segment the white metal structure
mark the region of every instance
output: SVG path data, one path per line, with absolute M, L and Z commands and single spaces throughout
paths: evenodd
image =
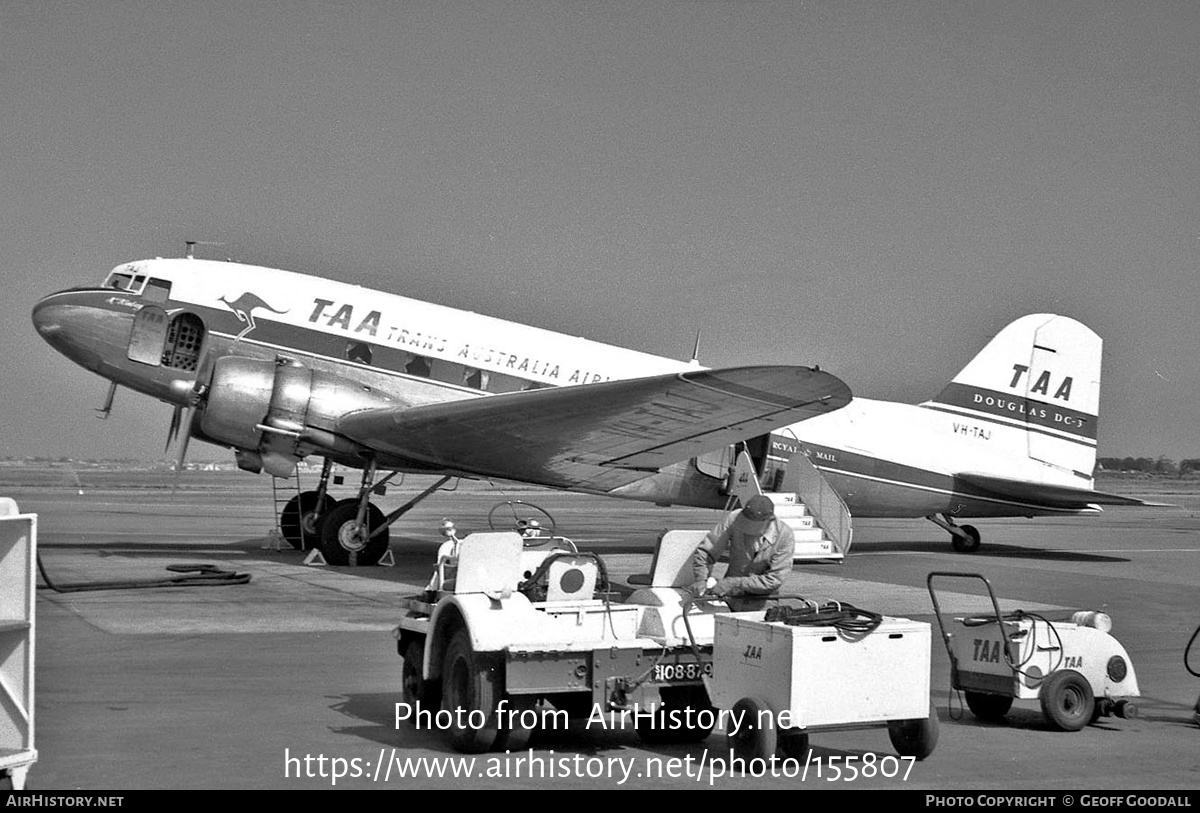
M 10 498 L 0 498 L 0 775 L 6 776 L 16 790 L 24 789 L 27 772 L 37 757 L 34 741 L 34 705 L 35 606 L 37 514 L 19 514 L 16 503 Z

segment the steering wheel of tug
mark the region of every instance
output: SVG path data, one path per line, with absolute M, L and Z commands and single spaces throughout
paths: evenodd
M 496 503 L 488 513 L 488 526 L 493 531 L 513 529 L 525 539 L 525 547 L 535 547 L 549 542 L 555 536 L 556 522 L 549 512 L 537 505 L 519 500 L 512 500 Z M 512 526 L 497 527 L 505 521 L 506 515 L 512 515 Z

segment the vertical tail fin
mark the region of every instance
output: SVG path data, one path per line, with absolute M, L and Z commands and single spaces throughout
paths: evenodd
M 1067 317 L 1050 314 L 1035 314 L 1021 317 L 1003 329 L 954 378 L 936 398 L 921 405 L 984 423 L 995 451 L 1040 462 L 1090 481 L 1095 466 L 1102 343 L 1100 337 L 1085 325 Z

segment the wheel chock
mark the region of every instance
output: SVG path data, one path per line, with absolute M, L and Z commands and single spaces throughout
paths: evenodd
M 376 564 L 379 566 L 391 567 L 395 566 L 394 556 L 392 550 L 389 548 L 381 557 Z
M 277 529 L 271 529 L 261 547 L 262 550 L 270 550 L 276 552 L 284 551 L 285 540 L 281 532 Z M 289 549 L 292 546 L 288 545 Z
M 303 564 L 309 566 L 327 566 L 328 564 L 320 549 L 318 548 L 313 548 L 303 561 Z

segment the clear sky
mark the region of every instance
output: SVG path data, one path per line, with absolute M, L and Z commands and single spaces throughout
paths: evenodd
M 932 396 L 1006 323 L 1028 312 L 1058 312 L 1082 320 L 1105 338 L 1099 455 L 1200 458 L 1200 3 L 1111 0 L 800 2 L 501 2 L 494 0 L 275 2 L 0 0 L 0 228 L 1 308 L 0 455 L 161 457 L 171 410 L 159 402 L 123 390 L 109 422 L 94 419 L 107 383 L 56 354 L 33 330 L 29 312 L 40 295 L 100 279 L 121 261 L 183 254 L 185 240 L 209 241 L 197 253 L 313 273 L 663 355 L 687 358 L 700 328 L 704 364 L 819 363 L 862 396 L 916 402 Z

